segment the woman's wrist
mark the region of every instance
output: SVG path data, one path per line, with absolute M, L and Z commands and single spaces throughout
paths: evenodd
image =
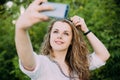
M 85 32 L 84 33 L 85 36 L 89 34 L 91 31 L 92 30 L 88 30 Z
M 20 30 L 24 31 L 27 31 L 29 29 L 27 28 L 22 27 L 24 26 L 16 25 L 16 28 L 14 29 L 22 31 Z
M 15 22 L 17 23 L 15 25 L 16 29 L 20 30 L 24 30 L 25 31 L 29 29 L 30 28 L 26 26 L 26 25 L 19 22 Z

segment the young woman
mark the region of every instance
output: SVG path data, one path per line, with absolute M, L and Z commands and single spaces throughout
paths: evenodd
M 73 16 L 70 20 L 64 19 L 59 19 L 54 21 L 50 26 L 47 34 L 46 34 L 44 42 L 42 46 L 41 53 L 43 54 L 36 54 L 33 49 L 31 43 L 28 32 L 28 29 L 34 24 L 39 22 L 48 20 L 48 17 L 44 15 L 40 14 L 40 11 L 47 10 L 52 10 L 52 6 L 38 5 L 42 2 L 44 2 L 44 0 L 35 0 L 18 19 L 16 23 L 15 38 L 17 52 L 20 59 L 19 61 L 20 65 L 20 69 L 26 74 L 33 80 L 89 80 L 89 70 L 91 70 L 99 67 L 105 64 L 106 61 L 109 57 L 110 56 L 108 51 L 103 44 L 87 27 L 84 21 L 84 19 L 78 16 Z M 80 31 L 81 31 L 85 34 L 91 45 L 94 51 L 92 54 L 88 54 L 88 49 L 86 46 L 85 42 L 82 37 L 83 36 Z

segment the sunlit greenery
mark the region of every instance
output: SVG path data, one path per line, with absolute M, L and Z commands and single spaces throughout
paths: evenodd
M 54 2 L 58 2 L 65 3 L 70 5 L 70 9 L 69 12 L 68 17 L 70 17 L 74 15 L 78 15 L 84 18 L 86 22 L 86 23 L 91 31 L 95 33 L 98 37 L 105 45 L 108 49 L 111 55 L 110 59 L 106 62 L 106 65 L 100 68 L 93 71 L 91 71 L 91 80 L 120 80 L 120 61 L 119 63 L 120 59 L 120 1 L 118 0 L 48 0 Z M 20 14 L 20 7 L 23 6 L 26 8 L 31 2 L 33 0 L 11 0 L 13 3 L 12 7 L 9 7 L 6 5 L 9 0 L 0 0 L 0 80 L 30 80 L 27 76 L 20 71 L 18 63 L 18 58 L 17 53 L 15 47 L 14 35 L 15 31 L 15 25 L 14 25 L 16 20 Z M 49 22 L 42 22 L 42 23 L 34 25 L 34 26 L 36 26 L 29 30 L 30 36 L 31 34 L 31 39 L 33 46 L 34 50 L 37 52 L 39 52 L 39 48 L 41 43 L 42 43 L 44 35 L 45 35 Z

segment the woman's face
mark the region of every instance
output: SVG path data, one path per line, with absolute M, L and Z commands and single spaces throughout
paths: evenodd
M 71 44 L 72 36 L 72 31 L 70 25 L 68 23 L 64 22 L 56 21 L 58 22 L 55 22 L 52 28 L 50 36 L 50 44 L 52 48 L 53 51 L 63 51 L 68 50 L 69 45 Z

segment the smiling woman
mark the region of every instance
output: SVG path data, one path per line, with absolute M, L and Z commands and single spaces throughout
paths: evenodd
M 78 75 L 76 76 L 77 73 L 81 74 L 80 73 L 79 69 L 81 70 L 84 72 L 85 72 L 87 78 L 89 70 L 88 69 L 88 65 L 87 56 L 88 50 L 83 39 L 82 40 L 82 36 L 83 35 L 79 34 L 79 30 L 77 30 L 76 25 L 75 27 L 74 23 L 69 20 L 65 19 L 59 19 L 54 21 L 53 21 L 52 25 L 49 28 L 48 32 L 44 41 L 45 41 L 41 50 L 42 50 L 41 54 L 42 53 L 46 55 L 49 55 L 54 62 L 58 64 L 56 65 L 59 65 L 61 72 L 62 72 L 68 76 L 73 78 L 73 77 L 77 79 L 77 78 L 82 77 Z M 79 65 L 83 65 L 85 69 L 85 70 L 81 68 L 81 69 Z M 78 70 L 77 68 L 79 67 L 79 68 Z M 75 73 L 75 74 L 73 73 L 74 71 Z M 87 64 L 82 64 L 85 63 Z M 81 52 L 83 53 L 80 53 Z M 86 59 L 83 59 L 84 58 Z
M 53 9 L 49 6 L 39 5 L 43 0 L 35 0 L 18 19 L 16 23 L 15 41 L 18 55 L 20 59 L 19 58 L 20 69 L 26 74 L 33 80 L 89 80 L 89 70 L 92 70 L 97 68 L 105 64 L 106 61 L 109 57 L 110 56 L 108 51 L 100 40 L 90 31 L 85 23 L 84 19 L 78 16 L 72 16 L 70 20 L 64 19 L 58 19 L 52 22 L 45 37 L 45 39 L 42 45 L 41 52 L 41 54 L 36 54 L 33 49 L 28 33 L 28 29 L 33 25 L 36 23 L 43 21 L 45 21 L 49 19 L 49 17 L 39 13 L 41 12 L 39 11 L 49 10 Z M 85 33 L 87 38 L 91 45 L 94 51 L 92 54 L 88 54 L 89 52 L 82 34 L 81 33 L 81 32 Z

